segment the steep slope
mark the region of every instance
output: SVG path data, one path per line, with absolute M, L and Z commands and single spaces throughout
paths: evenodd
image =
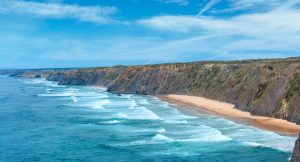
M 121 66 L 117 66 L 113 67 L 101 68 L 97 68 L 83 69 L 73 70 L 69 72 L 61 73 L 54 73 L 50 74 L 48 78 L 59 82 L 60 85 L 88 85 L 101 86 L 108 87 L 110 84 L 121 76 L 126 68 L 127 67 Z
M 236 105 L 237 109 L 250 112 L 252 115 L 256 115 L 280 118 L 300 124 L 299 108 L 300 102 L 300 65 L 299 58 L 290 58 L 292 59 L 272 60 L 251 60 L 236 62 L 203 62 L 192 65 L 188 63 L 178 64 L 167 64 L 151 66 L 139 66 L 127 68 L 121 77 L 116 80 L 113 84 L 108 87 L 108 92 L 121 92 L 143 94 L 147 95 L 168 94 L 182 94 L 205 97 L 212 99 L 229 103 Z

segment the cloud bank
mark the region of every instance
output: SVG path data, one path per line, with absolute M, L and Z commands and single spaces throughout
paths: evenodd
M 100 24 L 116 23 L 118 21 L 110 19 L 110 15 L 113 15 L 120 12 L 117 7 L 87 6 L 84 7 L 76 5 L 71 5 L 59 3 L 43 3 L 31 1 L 19 1 L 11 0 L 9 1 L 5 0 L 0 2 L 0 14 L 11 14 L 28 15 L 32 15 L 37 17 L 53 19 L 78 19 L 79 21 Z
M 265 55 L 283 55 L 296 54 L 300 53 L 300 47 L 297 45 L 300 40 L 300 24 L 298 20 L 300 19 L 300 10 L 295 5 L 300 1 L 296 0 L 290 0 L 292 1 L 283 2 L 274 9 L 266 12 L 246 13 L 235 16 L 225 18 L 213 16 L 197 16 L 199 17 L 183 15 L 178 16 L 170 15 L 157 16 L 147 19 L 139 20 L 137 23 L 143 26 L 157 30 L 179 33 L 186 35 L 193 35 L 193 39 L 183 39 L 182 42 L 188 42 L 192 44 L 198 44 L 198 53 L 208 53 L 214 55 L 212 58 L 223 57 L 230 57 L 244 55 L 258 54 Z M 246 0 L 242 0 L 242 5 L 246 4 Z

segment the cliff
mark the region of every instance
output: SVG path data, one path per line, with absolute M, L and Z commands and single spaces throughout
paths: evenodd
M 107 87 L 118 78 L 122 75 L 126 68 L 125 66 L 115 66 L 117 67 L 97 68 L 84 69 L 72 70 L 73 71 L 63 73 L 59 72 L 50 74 L 50 75 L 46 78 L 50 80 L 59 81 L 60 86 L 61 85 L 86 85 L 102 86 Z
M 250 112 L 253 115 L 265 116 L 279 118 L 300 124 L 299 108 L 300 102 L 300 58 L 290 58 L 286 59 L 247 60 L 239 61 L 205 61 L 185 63 L 162 64 L 138 66 L 121 66 L 98 68 L 80 69 L 67 72 L 57 72 L 49 74 L 47 80 L 58 81 L 60 85 L 94 85 L 108 87 L 108 92 L 123 93 L 132 93 L 150 95 L 181 94 L 205 97 L 211 99 L 230 103 L 236 105 L 237 109 Z
M 54 81 L 59 82 L 69 74 L 66 72 L 58 71 L 60 72 L 51 73 L 45 78 L 50 81 Z
M 29 75 L 35 74 L 34 78 L 38 75 L 45 76 L 47 73 L 47 80 L 58 81 L 60 85 L 90 85 L 108 87 L 108 92 L 119 93 L 131 93 L 151 95 L 180 94 L 198 96 L 229 103 L 236 105 L 236 108 L 243 111 L 247 111 L 254 115 L 271 117 L 284 119 L 295 123 L 300 124 L 300 107 L 300 58 L 290 58 L 286 59 L 272 59 L 233 61 L 204 61 L 184 63 L 157 64 L 153 65 L 133 66 L 121 66 L 97 68 L 80 69 L 68 71 L 41 70 L 29 71 L 5 71 L 12 76 Z M 0 71 L 0 74 L 4 73 Z
M 148 95 L 181 94 L 205 97 L 207 98 L 234 104 L 237 109 L 250 112 L 253 115 L 265 116 L 279 118 L 300 124 L 299 108 L 300 102 L 300 65 L 299 58 L 290 58 L 292 59 L 272 60 L 249 60 L 237 62 L 206 62 L 175 64 L 168 64 L 152 66 L 140 66 L 127 68 L 121 77 L 119 78 L 108 87 L 108 92 L 128 92 Z
M 68 68 L 56 68 L 54 69 L 33 69 L 15 70 L 4 70 L 0 71 L 0 75 L 9 75 L 10 77 L 21 78 L 46 78 L 49 74 L 58 72 L 59 71 L 69 71 L 74 69 Z

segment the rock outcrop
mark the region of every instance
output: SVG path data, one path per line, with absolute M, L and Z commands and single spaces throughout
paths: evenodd
M 115 66 L 117 67 L 99 68 L 83 69 L 73 70 L 69 72 L 66 76 L 61 79 L 60 78 L 59 84 L 62 85 L 83 85 L 85 86 L 90 85 L 107 87 L 122 75 L 126 67 L 122 66 Z
M 292 156 L 289 162 L 300 162 L 300 137 L 296 140 L 295 145 Z
M 60 72 L 51 73 L 45 78 L 50 81 L 54 81 L 59 82 L 69 74 L 66 72 L 58 71 Z

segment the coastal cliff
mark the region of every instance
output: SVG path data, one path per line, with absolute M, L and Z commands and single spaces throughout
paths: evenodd
M 59 81 L 59 85 L 80 85 L 101 86 L 108 87 L 108 92 L 117 93 L 132 93 L 148 95 L 155 95 L 178 94 L 198 96 L 229 103 L 234 104 L 236 109 L 249 112 L 255 116 L 263 116 L 284 119 L 296 123 L 300 126 L 300 107 L 300 58 L 290 58 L 286 59 L 247 60 L 239 61 L 205 61 L 185 63 L 161 64 L 137 66 L 120 66 L 101 68 L 80 69 L 67 72 L 58 72 L 50 74 L 47 78 L 49 80 Z
M 0 75 L 9 75 L 10 77 L 21 78 L 46 78 L 50 75 L 54 73 L 61 73 L 59 72 L 74 70 L 70 68 L 56 68 L 54 69 L 31 69 L 25 70 L 27 69 L 21 70 L 4 70 L 0 71 Z M 51 80 L 51 77 L 48 79 Z M 59 81 L 57 80 L 52 80 L 55 81 Z
M 108 92 L 121 92 L 151 95 L 180 94 L 205 97 L 211 99 L 229 103 L 236 105 L 236 109 L 249 112 L 254 115 L 278 118 L 287 120 L 295 123 L 300 124 L 299 108 L 300 102 L 300 64 L 299 59 L 284 59 L 280 60 L 249 60 L 237 62 L 201 62 L 197 64 L 191 65 L 187 63 L 179 64 L 148 66 L 141 67 L 141 66 L 127 68 L 121 77 L 119 78 L 108 87 Z
M 48 80 L 57 81 L 59 82 L 59 85 L 74 85 L 95 86 L 100 86 L 107 87 L 118 78 L 122 76 L 123 73 L 127 67 L 123 66 L 116 66 L 114 67 L 100 68 L 80 69 L 74 70 L 67 72 L 59 72 L 51 73 L 47 78 Z

